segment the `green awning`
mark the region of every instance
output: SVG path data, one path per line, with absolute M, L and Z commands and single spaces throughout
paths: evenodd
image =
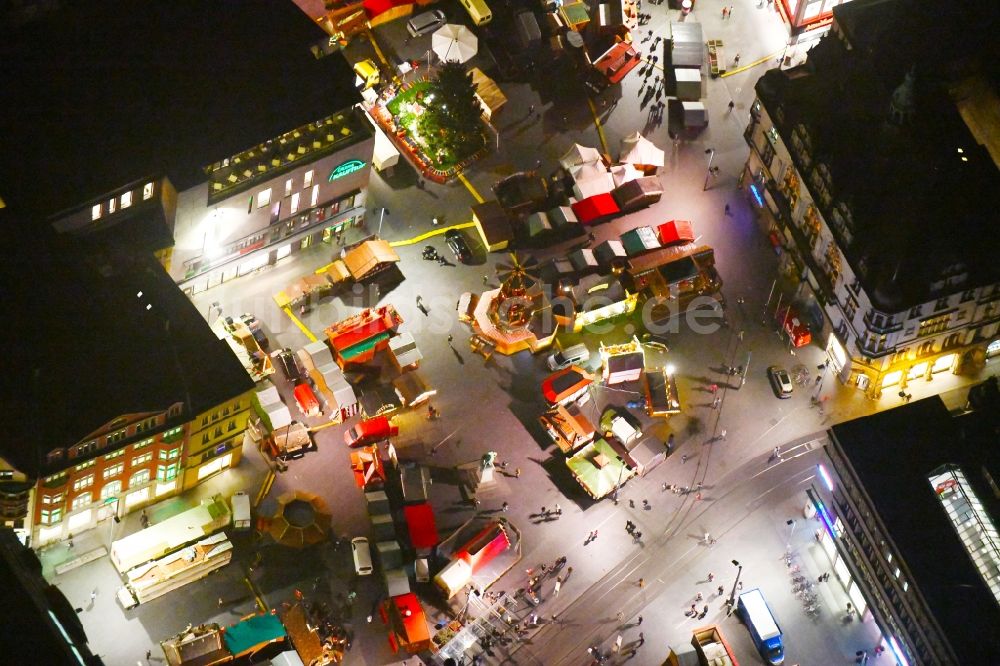
M 226 629 L 224 635 L 225 645 L 230 652 L 237 657 L 245 653 L 286 637 L 286 632 L 284 627 L 277 616 L 269 614 L 255 616 L 240 622 Z

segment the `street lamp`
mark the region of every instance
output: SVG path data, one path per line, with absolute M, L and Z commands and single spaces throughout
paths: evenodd
M 703 187 L 703 191 L 706 191 L 708 188 L 709 179 L 712 173 L 712 163 L 714 159 L 715 152 L 715 148 L 709 148 L 705 150 L 705 154 L 708 154 L 709 156 L 707 171 L 705 181 Z
M 786 550 L 790 549 L 790 545 L 795 528 L 797 524 L 796 519 L 787 519 L 786 523 L 790 528 L 790 530 L 787 544 L 786 545 Z
M 743 567 L 736 559 L 732 560 L 732 564 L 738 568 L 738 572 L 731 591 L 726 603 L 729 609 L 728 614 L 732 613 L 735 607 L 735 595 L 739 582 Z
M 385 215 L 389 212 L 387 208 L 381 206 L 380 211 L 380 216 L 377 234 L 381 238 L 381 232 L 383 220 Z

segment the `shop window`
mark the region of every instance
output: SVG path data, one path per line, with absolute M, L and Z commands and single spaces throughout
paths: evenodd
M 143 190 L 143 200 L 147 200 L 153 197 L 154 190 L 154 186 L 153 182 L 149 182 L 144 185 Z
M 303 189 L 307 189 L 313 186 L 314 170 L 310 170 L 305 172 L 303 180 Z
M 133 196 L 131 191 L 121 194 L 120 201 L 120 207 L 124 210 L 132 205 Z
M 101 218 L 103 212 L 103 208 L 102 204 L 95 204 L 92 208 L 92 221 L 95 221 Z

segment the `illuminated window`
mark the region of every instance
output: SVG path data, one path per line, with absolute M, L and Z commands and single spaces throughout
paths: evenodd
M 108 454 L 104 456 L 105 461 L 109 461 L 124 455 L 124 449 L 120 449 L 116 451 Z
M 148 438 L 132 445 L 133 450 L 138 450 L 147 446 L 153 443 L 154 439 L 152 438 Z
M 290 178 L 286 180 L 285 187 L 285 197 L 289 196 L 292 192 L 293 184 L 293 180 Z
M 180 449 L 179 447 L 166 451 L 161 451 L 159 457 L 162 460 L 169 460 L 176 459 L 179 455 Z
M 54 495 L 48 495 L 43 497 L 43 504 L 61 504 L 64 497 L 63 493 L 59 493 Z
M 41 522 L 44 524 L 54 524 L 60 522 L 62 511 L 61 507 L 56 509 L 48 510 L 41 510 Z
M 147 200 L 153 197 L 154 189 L 154 184 L 151 182 L 144 184 L 143 191 L 143 200 Z
M 148 452 L 141 455 L 133 457 L 131 461 L 131 464 L 133 467 L 140 466 L 149 462 L 152 460 L 152 452 Z
M 117 201 L 117 200 L 113 198 L 108 201 L 108 213 L 111 214 L 115 212 L 116 211 Z
M 257 208 L 262 208 L 267 206 L 270 204 L 272 189 L 268 188 L 259 193 L 257 199 Z
M 93 485 L 94 477 L 92 473 L 74 481 L 73 488 L 75 491 L 87 488 Z
M 106 468 L 103 472 L 102 475 L 104 479 L 108 479 L 112 477 L 118 476 L 122 474 L 124 467 L 124 463 L 120 462 Z
M 143 469 L 132 475 L 129 480 L 129 487 L 132 488 L 149 482 L 150 478 L 150 471 L 147 469 Z
M 92 220 L 98 220 L 101 216 L 103 211 L 102 204 L 97 204 L 92 207 Z
M 161 482 L 171 481 L 177 476 L 178 468 L 178 464 L 176 463 L 166 465 L 158 465 L 157 472 L 157 480 Z
M 314 170 L 309 170 L 304 174 L 303 185 L 303 189 L 306 189 L 312 186 L 314 177 Z
M 120 205 L 121 209 L 129 208 L 132 204 L 132 192 L 130 191 L 121 195 L 120 200 Z
M 75 466 L 74 471 L 81 471 L 92 466 L 96 464 L 96 460 L 91 460 L 84 463 L 78 464 L 80 465 Z M 87 444 L 92 444 L 92 442 Z
M 311 202 L 310 207 L 316 207 L 317 203 L 318 203 L 319 187 L 318 185 L 313 185 L 311 193 Z
M 92 493 L 84 493 L 74 498 L 72 502 L 72 510 L 77 510 L 89 506 L 92 502 Z
M 295 214 L 298 210 L 299 205 L 300 193 L 296 192 L 296 193 L 292 194 L 291 198 L 290 209 L 290 214 Z
M 122 482 L 119 480 L 115 480 L 107 483 L 102 487 L 100 495 L 103 500 L 117 495 L 121 492 L 122 486 Z

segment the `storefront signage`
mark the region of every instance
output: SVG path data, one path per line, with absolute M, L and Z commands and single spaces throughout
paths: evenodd
M 366 162 L 357 159 L 353 159 L 344 162 L 334 168 L 330 173 L 328 177 L 328 182 L 330 182 L 358 171 L 362 169 L 366 166 Z

